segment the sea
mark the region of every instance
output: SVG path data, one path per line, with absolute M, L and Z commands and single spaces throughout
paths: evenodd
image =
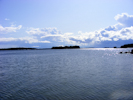
M 119 52 L 127 52 L 131 50 L 131 48 L 127 49 L 117 48 L 83 48 L 81 49 L 66 49 L 32 50 L 1 50 L 0 53 L 0 100 L 133 100 L 133 54 L 128 53 L 124 53 L 120 54 Z

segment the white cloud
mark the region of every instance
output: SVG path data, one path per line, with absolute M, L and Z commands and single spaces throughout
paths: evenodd
M 38 47 L 40 46 L 38 46 L 31 46 L 35 48 Z
M 11 19 L 5 18 L 5 20 L 9 20 Z
M 101 37 L 100 40 L 103 41 L 111 41 L 113 40 L 107 37 Z
M 94 44 L 98 42 L 98 43 L 104 41 L 112 41 L 125 40 L 129 40 L 129 39 L 133 40 L 133 15 L 129 15 L 125 13 L 120 14 L 122 15 L 118 15 L 114 18 L 119 22 L 117 24 L 109 26 L 103 29 L 101 29 L 97 31 L 92 32 L 88 32 L 82 33 L 82 31 L 80 31 L 77 33 L 81 36 L 73 36 L 73 38 L 69 38 L 73 41 L 76 41 L 82 43 L 92 43 Z
M 0 42 L 6 42 L 17 41 L 19 39 L 11 37 L 9 38 L 0 38 Z
M 30 28 L 32 29 L 28 31 L 26 31 L 30 34 L 38 36 L 40 36 L 36 38 L 43 39 L 45 39 L 49 41 L 51 41 L 55 43 L 59 42 L 63 42 L 67 44 L 80 45 L 86 45 L 98 43 L 106 41 L 111 41 L 126 40 L 133 39 L 133 26 L 127 27 L 125 27 L 126 21 L 122 23 L 121 21 L 121 24 L 119 20 L 119 19 L 123 19 L 125 15 L 126 15 L 128 19 L 128 17 L 132 18 L 133 16 L 127 14 L 123 14 L 122 12 L 122 15 L 117 15 L 115 19 L 119 21 L 119 23 L 115 24 L 116 25 L 109 26 L 103 29 L 98 30 L 93 32 L 88 32 L 82 33 L 84 32 L 80 31 L 76 35 L 70 32 L 69 32 L 62 34 L 59 30 L 58 32 L 57 28 L 41 28 L 43 29 L 38 28 L 34 29 L 36 28 Z M 128 25 L 130 25 L 129 22 Z
M 47 40 L 43 41 L 39 41 L 38 39 L 31 37 L 22 37 L 24 38 L 19 38 L 19 40 L 24 41 L 26 42 L 24 43 L 31 43 L 29 44 L 36 43 L 50 43 L 50 41 L 45 41 Z
M 63 37 L 63 35 L 57 34 L 53 34 L 55 35 L 50 34 L 50 35 L 41 36 L 40 38 L 44 38 L 51 37 Z
M 113 38 L 114 41 L 118 41 L 120 39 L 116 38 Z
M 51 42 L 46 40 L 44 41 L 39 41 L 38 39 L 31 37 L 26 37 L 16 38 L 11 37 L 7 38 L 0 38 L 0 42 L 9 42 L 18 41 L 22 41 L 22 42 L 31 44 L 34 43 L 49 43 Z
M 123 24 L 126 28 L 127 27 L 133 26 L 133 15 L 129 15 L 126 13 L 121 13 L 123 14 L 119 14 L 115 16 L 115 21 L 116 19 L 119 23 Z
M 20 41 L 24 43 L 30 44 L 39 43 L 51 43 L 61 45 L 67 44 L 74 45 L 92 45 L 99 44 L 105 42 L 116 42 L 120 40 L 133 40 L 133 25 L 132 21 L 133 19 L 133 15 L 129 15 L 125 13 L 123 13 L 114 17 L 119 22 L 114 25 L 111 25 L 102 29 L 97 30 L 93 32 L 84 32 L 80 31 L 76 34 L 75 34 L 71 32 L 62 33 L 56 28 L 33 28 L 31 27 L 25 32 L 32 36 L 31 37 L 27 37 L 13 38 L 14 37 L 6 38 L 0 38 L 0 42 L 1 42 Z M 20 29 L 21 29 L 22 25 L 20 25 L 17 27 L 16 27 L 13 25 L 9 27 L 4 27 L 0 25 L 0 33 L 4 32 L 7 33 L 11 32 L 15 32 Z
M 26 31 L 28 34 L 35 35 L 40 35 L 44 36 L 45 35 L 56 34 L 60 34 L 62 33 L 58 30 L 56 29 L 58 28 L 30 28 Z
M 80 35 L 75 36 L 75 35 L 72 34 L 74 33 L 69 32 L 62 34 L 59 30 L 58 32 L 57 28 L 30 28 L 30 30 L 26 31 L 27 33 L 33 35 L 34 36 L 39 40 L 45 39 L 45 40 L 53 42 L 53 43 L 57 43 L 62 42 L 63 43 L 75 45 L 79 44 L 79 45 L 84 44 L 76 41 L 73 41 L 72 38 L 75 39 L 73 38 L 78 38 L 82 40 L 84 39 L 84 37 Z
M 64 42 L 65 36 L 73 34 L 71 33 L 67 33 L 63 34 L 58 30 L 56 29 L 58 28 L 29 28 L 26 32 L 29 34 L 34 36 L 39 40 L 46 39 L 44 40 L 55 42 Z
M 129 40 L 129 39 L 133 40 L 133 26 L 129 27 L 123 28 L 121 30 L 115 31 L 109 31 L 105 30 L 105 29 L 93 32 L 83 33 L 81 32 L 79 33 L 83 35 L 77 36 L 73 36 L 69 37 L 69 40 L 74 41 L 78 43 L 82 43 L 80 44 L 84 43 L 89 45 L 90 44 L 95 44 L 106 41 L 112 41 L 125 40 Z M 104 30 L 104 34 L 103 32 Z
M 119 38 L 123 40 L 126 40 L 133 39 L 133 26 L 125 28 L 123 28 L 123 29 L 119 31 L 120 35 Z
M 132 23 L 133 15 L 128 15 L 127 13 L 123 13 L 119 15 L 117 15 L 115 16 L 115 20 L 119 21 L 118 22 L 117 24 L 106 27 L 107 28 L 100 29 L 96 31 L 92 32 L 87 32 L 83 33 L 82 31 L 79 31 L 78 34 L 76 34 L 69 32 L 63 34 L 58 30 L 56 29 L 58 28 L 31 28 L 27 31 L 26 31 L 27 33 L 32 35 L 39 39 L 40 41 L 40 39 L 44 39 L 48 41 L 50 41 L 54 43 L 61 42 L 68 44 L 82 45 L 93 44 L 102 42 L 107 41 L 113 41 L 124 40 L 133 39 L 133 29 L 132 25 L 133 23 Z M 131 20 L 132 22 L 130 22 Z
M 68 36 L 74 34 L 70 32 L 66 32 L 68 33 L 64 33 L 64 35 Z
M 9 27 L 3 27 L 1 24 L 0 26 L 0 33 L 4 34 L 5 33 L 15 32 L 23 27 L 21 26 L 23 25 L 19 25 L 18 27 L 16 27 L 13 25 L 12 25 Z

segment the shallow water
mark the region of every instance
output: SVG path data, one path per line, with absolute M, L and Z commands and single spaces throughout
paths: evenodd
M 133 64 L 132 62 L 133 58 L 133 54 L 119 54 L 120 51 L 128 51 L 131 49 L 96 49 L 76 49 L 68 50 L 70 49 L 62 50 L 24 50 L 4 51 L 0 51 L 0 100 L 133 100 Z

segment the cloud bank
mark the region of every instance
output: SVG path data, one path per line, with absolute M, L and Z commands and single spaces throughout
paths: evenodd
M 133 42 L 133 15 L 128 15 L 127 13 L 123 13 L 115 16 L 114 18 L 118 23 L 114 24 L 116 25 L 111 25 L 102 29 L 97 30 L 92 32 L 84 32 L 80 31 L 76 34 L 69 32 L 63 33 L 56 28 L 55 27 L 45 28 L 32 28 L 34 27 L 28 28 L 25 32 L 31 37 L 25 37 L 15 38 L 11 37 L 5 38 L 0 38 L 0 43 L 17 42 L 17 41 L 22 42 L 26 44 L 36 44 L 34 43 L 43 44 L 49 44 L 50 46 L 65 45 L 77 45 L 91 47 L 99 47 L 108 46 L 108 47 L 112 46 L 116 46 L 116 44 L 119 46 L 123 45 L 125 43 L 129 43 Z M 9 27 L 4 27 L 0 25 L 0 33 L 3 34 L 9 33 L 12 32 L 16 32 L 16 31 L 21 29 L 22 25 L 20 25 L 17 27 L 13 26 L 13 25 Z
M 129 15 L 126 13 L 122 13 L 121 15 L 119 14 L 115 16 L 115 20 L 119 22 L 118 23 L 114 25 L 109 26 L 103 29 L 100 29 L 96 31 L 92 32 L 86 32 L 84 33 L 80 31 L 78 33 L 80 34 L 77 36 L 73 36 L 73 38 L 70 38 L 70 40 L 75 41 L 79 43 L 84 43 L 88 45 L 89 46 L 100 45 L 101 47 L 101 43 L 103 45 L 110 43 L 108 42 L 113 43 L 115 43 L 111 45 L 117 45 L 115 44 L 123 40 L 124 41 L 131 40 L 128 42 L 133 42 L 133 15 Z M 109 44 L 108 46 L 110 46 Z
M 1 24 L 0 27 L 0 34 L 4 34 L 13 32 L 17 32 L 16 31 L 21 29 L 22 27 L 22 25 L 20 25 L 17 27 L 16 27 L 13 25 L 12 25 L 9 27 L 3 27 Z
M 11 42 L 18 41 L 22 41 L 26 43 L 32 44 L 33 43 L 50 43 L 50 41 L 40 41 L 37 39 L 33 37 L 28 37 L 16 38 L 11 37 L 7 38 L 0 38 L 0 42 Z

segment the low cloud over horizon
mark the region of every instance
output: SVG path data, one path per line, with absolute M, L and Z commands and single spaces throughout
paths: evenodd
M 13 25 L 6 27 L 0 25 L 0 35 L 1 33 L 0 40 L 0 48 L 13 47 L 36 47 L 49 48 L 53 46 L 66 45 L 79 45 L 82 47 L 112 47 L 116 46 L 119 47 L 124 44 L 129 43 L 133 43 L 133 15 L 130 15 L 126 13 L 122 13 L 115 16 L 114 19 L 118 22 L 114 25 L 111 25 L 101 29 L 91 32 L 85 32 L 79 31 L 76 33 L 71 32 L 67 32 L 63 33 L 55 27 L 49 27 L 39 28 L 29 27 L 25 28 L 25 26 L 21 25 L 15 26 L 17 25 Z M 19 32 L 22 30 L 24 30 L 24 32 L 25 36 L 19 36 Z M 15 36 L 17 33 L 17 37 Z

